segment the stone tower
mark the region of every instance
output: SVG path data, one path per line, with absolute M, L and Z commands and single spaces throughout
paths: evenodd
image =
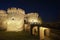
M 7 31 L 22 31 L 23 29 L 24 19 L 25 11 L 21 9 L 17 8 L 19 9 L 15 8 L 9 8 L 7 11 L 8 14 L 7 19 Z

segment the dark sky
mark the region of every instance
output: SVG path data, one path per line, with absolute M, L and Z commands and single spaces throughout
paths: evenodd
M 15 0 L 17 1 L 14 0 L 10 1 L 6 0 L 4 1 L 0 1 L 0 9 L 2 9 L 6 10 L 8 8 L 14 7 L 18 8 L 22 8 L 23 9 L 27 12 L 25 13 L 34 12 L 38 12 L 44 22 L 55 22 L 60 21 L 59 17 L 60 19 L 60 1 L 55 1 L 47 0 L 43 1 L 45 0 L 40 1 L 36 0 Z

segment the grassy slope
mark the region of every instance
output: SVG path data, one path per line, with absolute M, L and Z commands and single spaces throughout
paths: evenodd
M 39 40 L 39 38 L 31 35 L 29 33 L 25 32 L 2 32 L 4 31 L 0 32 L 0 40 Z

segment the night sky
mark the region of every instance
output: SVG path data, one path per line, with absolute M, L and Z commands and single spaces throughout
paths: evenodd
M 5 0 L 6 1 L 0 1 L 0 9 L 7 10 L 5 9 L 13 7 L 20 8 L 21 8 L 25 10 L 27 12 L 25 13 L 34 12 L 38 12 L 44 22 L 59 22 L 60 20 L 60 1 L 55 1 L 47 0 L 43 1 L 45 0 L 40 1 L 36 0 L 18 0 L 14 1 L 16 0 L 9 1 Z

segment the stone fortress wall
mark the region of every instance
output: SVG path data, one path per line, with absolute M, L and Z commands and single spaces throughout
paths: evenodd
M 31 13 L 25 14 L 25 10 L 24 10 L 20 8 L 8 8 L 7 11 L 3 10 L 0 10 L 0 30 L 11 31 L 15 31 L 16 32 L 25 30 L 26 31 L 30 31 L 31 33 L 30 29 L 31 31 L 30 27 L 31 29 L 31 24 L 42 24 L 42 22 L 41 18 L 37 17 L 40 15 L 37 13 Z M 39 28 L 39 32 L 40 40 L 45 38 L 45 35 L 49 36 L 50 30 L 50 29 L 42 27 L 41 25 Z M 36 26 L 35 25 L 32 29 L 32 34 L 35 35 L 36 35 L 36 32 L 38 32 L 38 27 Z
M 24 20 L 30 23 L 42 23 L 41 20 L 38 19 L 38 15 L 39 17 L 38 13 L 31 13 L 25 14 L 25 10 L 24 10 L 20 8 L 8 8 L 7 11 L 3 10 L 0 10 L 0 28 L 5 29 L 7 30 L 5 31 L 21 31 L 25 28 L 22 26 L 26 26 L 24 24 Z M 29 26 L 29 25 L 28 24 L 28 26 Z M 27 26 L 27 28 L 28 28 L 28 27 Z

